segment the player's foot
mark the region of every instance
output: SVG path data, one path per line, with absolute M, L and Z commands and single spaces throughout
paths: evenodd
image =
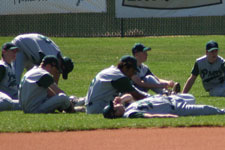
M 74 111 L 79 112 L 85 112 L 86 111 L 85 106 L 77 106 L 73 108 L 76 110 Z
M 73 106 L 84 106 L 85 102 L 85 98 L 87 97 L 79 97 L 79 98 L 75 96 L 71 96 L 69 97 L 70 101 L 75 105 Z
M 174 94 L 180 93 L 181 91 L 180 83 L 178 82 L 177 81 L 174 85 L 172 92 Z

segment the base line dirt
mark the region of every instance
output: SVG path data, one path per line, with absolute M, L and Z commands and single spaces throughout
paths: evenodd
M 106 130 L 81 131 L 67 132 L 51 132 L 29 133 L 0 133 L 0 149 L 3 150 L 51 150 L 55 149 L 68 150 L 138 150 L 136 149 L 143 150 L 225 150 L 225 127 L 212 127 L 214 128 L 207 127 L 197 128 L 158 128 L 136 129 L 128 129 Z

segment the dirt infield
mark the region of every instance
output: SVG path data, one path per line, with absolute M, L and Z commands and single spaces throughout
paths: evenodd
M 160 128 L 138 129 L 129 129 L 107 130 L 82 131 L 70 132 L 56 132 L 34 133 L 0 133 L 0 149 L 3 150 L 51 150 L 55 149 L 60 150 L 138 150 L 136 149 L 143 150 L 225 150 L 225 128 L 207 128 L 203 128 L 166 128 L 158 129 Z

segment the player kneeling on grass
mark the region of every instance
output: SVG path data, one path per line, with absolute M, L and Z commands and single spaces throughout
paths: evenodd
M 41 63 L 40 66 L 36 66 L 34 67 L 25 74 L 21 81 L 19 88 L 19 100 L 21 104 L 22 110 L 26 113 L 51 113 L 55 112 L 55 110 L 65 111 L 69 113 L 75 112 L 74 109 L 72 102 L 70 101 L 68 96 L 60 89 L 54 81 L 54 75 L 61 71 L 58 60 L 55 56 L 51 55 L 48 55 L 43 58 Z
M 195 102 L 195 97 L 190 94 L 182 94 L 167 96 L 159 95 L 151 96 L 147 98 L 137 101 L 133 101 L 133 97 L 129 94 L 126 94 L 121 97 L 116 97 L 113 102 L 112 100 L 109 105 L 104 108 L 103 114 L 105 118 L 112 118 L 110 119 L 122 117 L 129 118 L 172 118 L 180 116 L 189 116 L 210 115 L 225 114 L 225 110 L 217 108 L 212 106 L 204 105 L 198 105 L 194 104 Z M 130 103 L 128 107 L 124 107 L 125 102 L 126 103 Z

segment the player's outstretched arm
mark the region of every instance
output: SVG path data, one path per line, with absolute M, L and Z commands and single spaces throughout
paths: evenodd
M 196 76 L 192 74 L 188 79 L 186 82 L 185 86 L 184 84 L 183 92 L 181 93 L 188 93 L 193 85 L 197 77 L 198 76 Z
M 178 116 L 179 115 L 167 114 L 156 114 L 144 113 L 144 118 L 177 118 Z

